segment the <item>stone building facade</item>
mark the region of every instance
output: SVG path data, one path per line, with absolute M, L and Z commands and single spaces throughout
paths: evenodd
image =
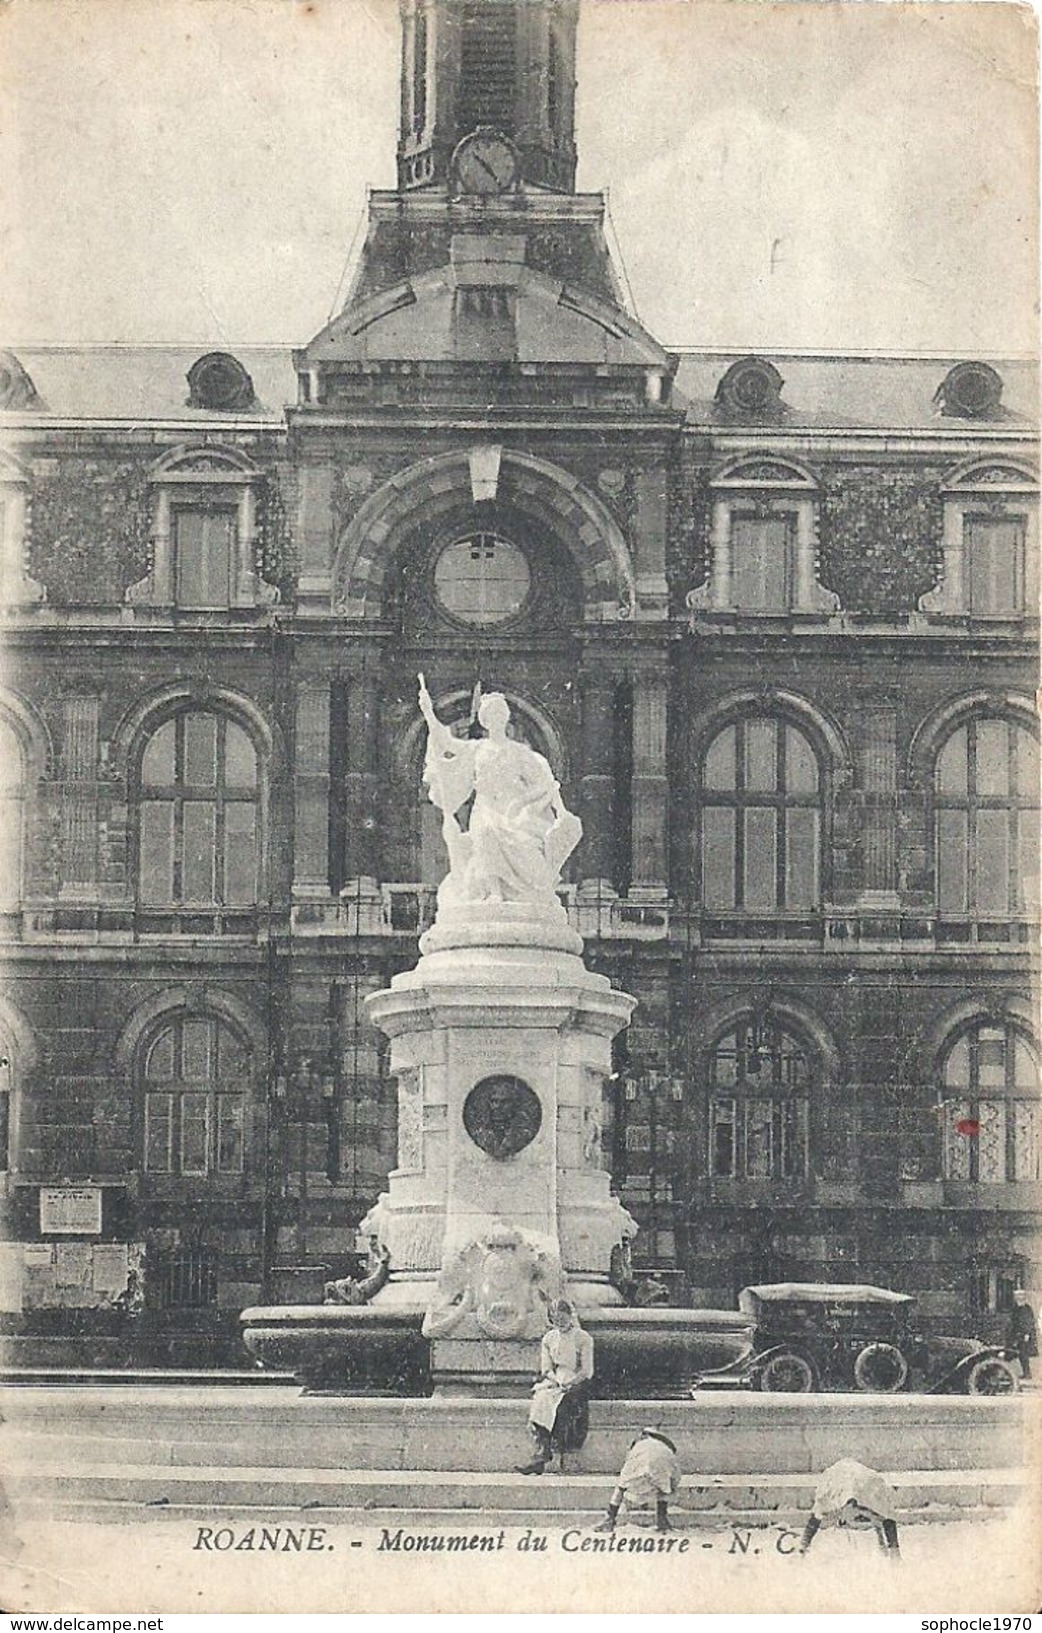
M 745 1283 L 789 1279 L 873 1281 L 919 1294 L 927 1322 L 995 1332 L 1015 1284 L 1038 1287 L 1039 1045 L 1034 1010 L 1038 797 L 1035 369 L 1021 360 L 666 353 L 625 308 L 605 242 L 603 198 L 574 192 L 574 0 L 404 0 L 399 190 L 371 195 L 369 234 L 345 310 L 301 350 L 23 347 L 0 358 L 3 596 L 0 1116 L 4 1158 L 4 1325 L 23 1359 L 235 1360 L 238 1309 L 267 1299 L 310 1297 L 352 1265 L 353 1231 L 395 1161 L 395 1091 L 363 1000 L 413 961 L 443 867 L 436 815 L 421 799 L 417 671 L 457 731 L 472 731 L 477 686 L 507 693 L 518 732 L 548 757 L 586 831 L 562 893 L 594 966 L 639 1000 L 605 1089 L 604 1156 L 641 1229 L 637 1261 L 667 1273 L 679 1300 L 729 1305 Z

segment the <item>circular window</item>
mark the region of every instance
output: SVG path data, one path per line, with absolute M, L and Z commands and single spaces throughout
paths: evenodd
M 435 589 L 440 601 L 447 611 L 466 622 L 484 626 L 499 624 L 517 614 L 529 594 L 531 575 L 526 557 L 520 549 L 493 531 L 468 533 L 442 549 L 434 570 Z
M 972 362 L 957 365 L 949 371 L 940 389 L 945 413 L 974 418 L 983 418 L 995 415 L 999 409 L 1003 386 L 1000 375 L 987 364 Z
M 479 1148 L 496 1160 L 506 1160 L 527 1147 L 539 1132 L 542 1120 L 542 1107 L 538 1096 L 526 1082 L 510 1074 L 497 1074 L 481 1080 L 467 1095 L 463 1109 L 463 1122 L 469 1136 Z
M 758 417 L 780 413 L 780 395 L 783 383 L 781 375 L 772 364 L 762 358 L 750 357 L 738 361 L 730 366 L 719 382 L 716 394 L 717 403 L 733 415 Z
M 189 406 L 205 408 L 213 411 L 233 412 L 247 409 L 254 403 L 253 381 L 238 359 L 226 353 L 215 352 L 197 359 L 188 373 Z
M 732 382 L 731 388 L 736 404 L 751 410 L 762 408 L 772 397 L 772 382 L 766 371 L 751 365 L 737 374 Z

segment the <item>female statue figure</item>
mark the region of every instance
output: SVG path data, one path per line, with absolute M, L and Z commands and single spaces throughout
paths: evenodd
M 563 806 L 558 784 L 545 757 L 506 735 L 511 710 L 501 693 L 486 693 L 478 707 L 478 720 L 487 735 L 480 739 L 458 739 L 436 716 L 422 673 L 419 677 L 419 703 L 429 731 L 423 777 L 431 802 L 444 813 L 442 829 L 451 868 L 438 893 L 439 907 L 466 904 L 514 902 L 545 905 L 548 909 L 560 909 L 554 893 L 561 867 L 582 836 L 581 822 Z M 467 829 L 463 831 L 455 815 L 473 794 L 474 798 Z

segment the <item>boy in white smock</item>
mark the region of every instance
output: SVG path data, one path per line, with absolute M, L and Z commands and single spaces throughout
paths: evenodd
M 651 1427 L 645 1427 L 631 1446 L 621 1470 L 604 1519 L 595 1529 L 600 1532 L 613 1532 L 621 1506 L 648 1506 L 653 1500 L 656 1508 L 656 1531 L 665 1532 L 673 1529 L 668 1518 L 668 1501 L 679 1489 L 680 1473 L 675 1444 L 666 1435 Z

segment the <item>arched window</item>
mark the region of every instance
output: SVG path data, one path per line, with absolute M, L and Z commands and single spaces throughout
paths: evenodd
M 0 910 L 18 907 L 22 896 L 24 825 L 25 762 L 21 740 L 9 721 L 0 714 Z
M 974 919 L 988 939 L 1009 939 L 1009 919 L 1031 915 L 1038 907 L 1038 839 L 1039 761 L 1037 741 L 1028 729 L 1006 718 L 972 718 L 949 735 L 937 758 L 934 778 L 937 904 L 941 917 Z M 981 926 L 980 921 L 995 920 L 991 926 Z
M 1036 1050 L 1023 1032 L 1009 1023 L 982 1021 L 960 1035 L 947 1052 L 942 1065 L 945 1178 L 982 1183 L 1031 1182 L 1040 1179 L 1039 1098 L 1039 1068 Z
M 802 1041 L 772 1018 L 747 1017 L 719 1039 L 710 1057 L 708 1170 L 711 1176 L 744 1179 L 790 1179 L 805 1175 L 807 1164 L 808 1101 L 812 1077 L 811 1059 Z
M 244 728 L 222 715 L 198 709 L 181 712 L 158 727 L 145 745 L 140 761 L 138 886 L 140 907 L 148 909 L 242 909 L 257 903 L 259 884 L 259 769 L 256 751 Z
M 181 1015 L 157 1033 L 145 1050 L 143 1065 L 145 1170 L 150 1174 L 205 1178 L 215 1175 L 235 1175 L 243 1173 L 250 1069 L 249 1050 L 228 1025 L 209 1015 Z
M 772 717 L 752 717 L 728 725 L 712 739 L 704 758 L 701 779 L 701 885 L 703 905 L 708 912 L 806 912 L 818 908 L 821 898 L 820 863 L 822 840 L 822 777 L 817 756 L 808 738 L 793 725 Z

